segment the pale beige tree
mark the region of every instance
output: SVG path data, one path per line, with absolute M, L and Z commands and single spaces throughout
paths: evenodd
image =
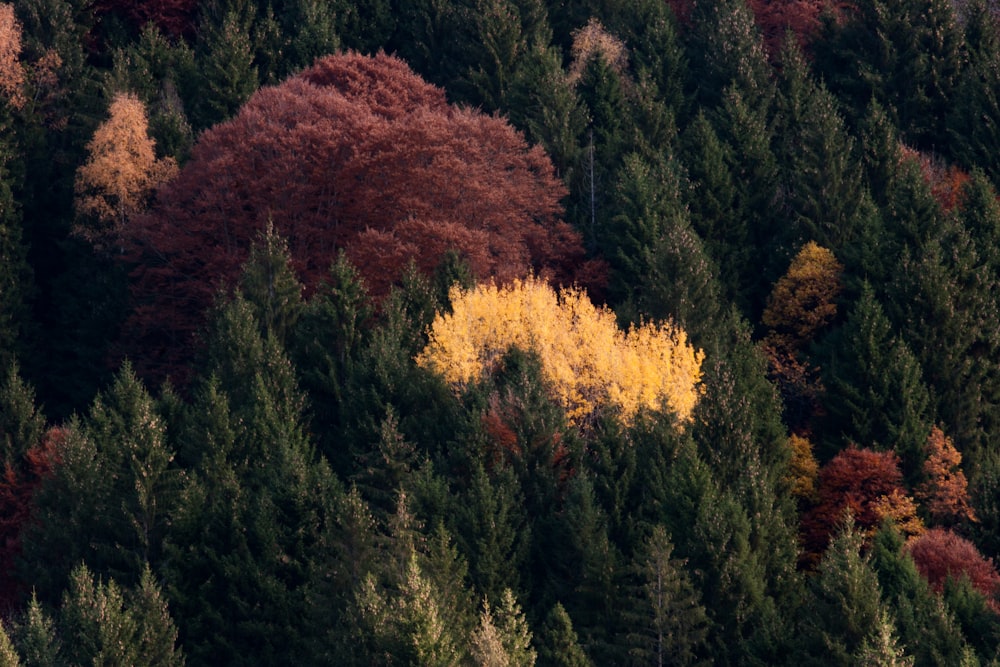
M 145 105 L 133 93 L 117 93 L 109 106 L 109 118 L 98 127 L 87 147 L 88 159 L 77 171 L 75 184 L 77 223 L 75 231 L 98 248 L 103 248 L 118 239 L 129 218 L 147 208 L 157 188 L 175 175 L 179 169 L 173 158 L 157 159 L 155 149 L 155 143 L 148 133 L 148 121 Z

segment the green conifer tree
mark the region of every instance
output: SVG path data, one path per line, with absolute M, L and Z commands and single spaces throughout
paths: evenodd
M 535 637 L 538 654 L 537 664 L 541 667 L 589 667 L 592 663 L 579 644 L 577 635 L 573 628 L 571 620 L 565 609 L 560 603 L 556 603 L 548 613 L 542 626 Z

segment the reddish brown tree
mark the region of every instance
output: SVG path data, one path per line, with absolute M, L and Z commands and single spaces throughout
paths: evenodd
M 384 296 L 410 260 L 429 274 L 450 249 L 458 251 L 478 279 L 493 275 L 503 281 L 532 272 L 557 282 L 590 284 L 596 264 L 586 262 L 580 235 L 561 219 L 564 190 L 543 150 L 531 147 L 504 119 L 448 105 L 443 91 L 424 82 L 400 60 L 383 54 L 373 57 L 343 54 L 328 57 L 280 85 L 259 90 L 233 119 L 204 132 L 180 175 L 160 191 L 159 204 L 129 227 L 137 266 L 133 274 L 136 309 L 130 332 L 146 345 L 135 358 L 160 357 L 160 361 L 173 362 L 180 347 L 188 346 L 206 308 L 220 284 L 233 284 L 254 237 L 270 221 L 288 244 L 294 266 L 308 289 L 324 276 L 338 249 L 343 248 L 376 297 Z
M 920 532 L 920 525 L 915 519 L 915 506 L 903 487 L 898 457 L 892 452 L 877 452 L 852 446 L 839 453 L 820 470 L 816 504 L 802 516 L 803 544 L 807 563 L 816 561 L 826 548 L 832 535 L 841 523 L 846 512 L 850 512 L 858 529 L 869 534 L 877 530 L 883 519 L 893 518 L 904 532 L 908 529 L 911 534 Z
M 15 560 L 20 555 L 22 531 L 31 519 L 33 510 L 33 495 L 43 480 L 49 477 L 58 461 L 59 452 L 65 437 L 65 430 L 57 427 L 48 430 L 41 442 L 28 449 L 21 460 L 6 463 L 0 481 L 0 611 L 9 612 L 17 603 L 24 591 L 23 583 L 15 576 Z
M 918 569 L 934 590 L 941 592 L 946 579 L 967 576 L 974 587 L 985 595 L 994 611 L 1000 612 L 998 597 L 1000 593 L 1000 576 L 992 560 L 983 556 L 971 542 L 946 529 L 936 528 L 927 531 L 921 536 L 910 541 L 906 546 Z

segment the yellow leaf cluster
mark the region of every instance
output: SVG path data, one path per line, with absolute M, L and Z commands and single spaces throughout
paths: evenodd
M 439 373 L 458 390 L 492 372 L 505 353 L 512 347 L 533 351 L 540 359 L 543 374 L 572 423 L 580 423 L 603 406 L 614 406 L 625 423 L 629 423 L 642 408 L 671 411 L 683 422 L 689 420 L 700 393 L 701 365 L 704 355 L 689 344 L 684 331 L 672 325 L 647 323 L 624 332 L 618 328 L 611 310 L 595 307 L 582 290 L 566 289 L 557 294 L 547 283 L 532 277 L 503 286 L 485 283 L 469 290 L 451 289 L 452 313 L 438 313 L 430 328 L 428 346 L 417 356 L 417 363 Z
M 148 136 L 148 123 L 145 106 L 135 95 L 128 93 L 117 93 L 109 108 L 110 117 L 98 127 L 87 147 L 89 160 L 78 169 L 75 184 L 77 214 L 98 222 L 97 227 L 85 226 L 77 231 L 93 242 L 108 232 L 120 230 L 129 216 L 145 209 L 153 190 L 176 174 L 178 165 L 171 157 L 160 161 L 156 158 L 154 141 Z
M 831 251 L 811 241 L 801 249 L 792 262 L 786 274 L 775 284 L 762 317 L 762 322 L 773 330 L 771 336 L 780 339 L 789 347 L 797 347 L 813 338 L 818 331 L 836 316 L 836 298 L 841 289 L 840 276 L 844 269 Z

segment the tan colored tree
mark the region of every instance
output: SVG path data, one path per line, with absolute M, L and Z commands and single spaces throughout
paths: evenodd
M 438 313 L 431 327 L 428 344 L 417 359 L 418 364 L 436 370 L 452 385 L 460 388 L 477 381 L 493 370 L 511 346 L 536 353 L 540 359 L 543 373 L 558 401 L 564 406 L 569 421 L 580 424 L 602 407 L 611 406 L 626 424 L 642 409 L 669 410 L 683 422 L 688 420 L 700 394 L 701 365 L 704 355 L 687 342 L 686 332 L 672 325 L 648 323 L 625 332 L 619 329 L 612 311 L 594 306 L 583 291 L 568 288 L 558 293 L 544 281 L 530 278 L 499 287 L 490 282 L 466 291 L 454 288 L 451 293 L 452 313 Z
M 25 81 L 24 70 L 20 61 L 22 31 L 21 26 L 15 15 L 13 4 L 1 3 L 0 8 L 0 94 L 13 108 L 21 108 L 25 101 L 23 86 Z
M 618 74 L 625 80 L 628 66 L 628 51 L 625 45 L 619 38 L 608 32 L 597 18 L 591 18 L 587 24 L 573 32 L 573 43 L 571 49 L 572 59 L 568 69 L 570 80 L 575 83 L 579 80 L 591 59 L 598 55 Z
M 155 143 L 148 135 L 148 121 L 145 106 L 133 93 L 117 93 L 111 103 L 108 119 L 98 127 L 87 147 L 89 158 L 77 171 L 75 186 L 78 223 L 74 230 L 100 250 L 118 240 L 130 216 L 143 211 L 147 208 L 156 189 L 175 175 L 178 169 L 173 158 L 156 159 Z
M 969 503 L 967 480 L 961 468 L 961 455 L 955 447 L 952 441 L 939 427 L 935 426 L 928 438 L 926 445 L 926 459 L 923 466 L 926 479 L 916 490 L 915 494 L 935 522 L 947 525 L 963 520 L 975 521 L 975 514 Z

